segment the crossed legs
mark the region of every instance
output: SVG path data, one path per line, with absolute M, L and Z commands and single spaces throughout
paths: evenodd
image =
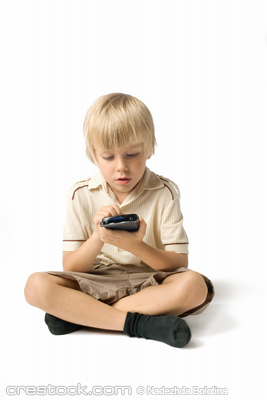
M 192 271 L 185 272 L 171 275 L 164 279 L 160 285 L 148 287 L 133 295 L 121 299 L 110 306 L 82 292 L 76 281 L 41 272 L 34 273 L 29 277 L 25 287 L 25 298 L 29 304 L 38 308 L 61 319 L 77 324 L 96 328 L 112 330 L 123 331 L 127 312 L 138 313 L 149 315 L 180 315 L 186 311 L 201 305 L 205 301 L 207 294 L 207 289 L 206 284 L 202 276 L 196 272 Z

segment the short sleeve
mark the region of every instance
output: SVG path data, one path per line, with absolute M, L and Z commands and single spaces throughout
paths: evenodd
M 164 247 L 166 251 L 174 251 L 178 253 L 182 253 L 189 254 L 188 247 L 189 243 L 188 238 L 183 226 L 183 216 L 180 207 L 180 197 L 178 193 L 169 203 L 164 210 L 162 215 L 161 228 L 161 240 Z
M 63 232 L 63 251 L 73 251 L 78 249 L 88 238 L 85 231 L 83 227 L 81 207 L 80 206 L 78 196 L 73 196 L 73 188 L 71 188 L 67 194 L 66 205 L 66 218 L 64 227 Z

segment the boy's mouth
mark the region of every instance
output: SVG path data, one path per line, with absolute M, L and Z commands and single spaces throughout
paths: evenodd
M 119 178 L 115 181 L 119 184 L 124 184 L 124 185 L 129 183 L 131 180 L 130 178 L 125 178 L 126 177 L 122 178 Z

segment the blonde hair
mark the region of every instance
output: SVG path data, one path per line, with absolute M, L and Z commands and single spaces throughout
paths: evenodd
M 121 93 L 111 93 L 98 98 L 93 103 L 88 110 L 86 114 L 83 127 L 83 131 L 86 147 L 86 154 L 93 163 L 97 165 L 95 158 L 94 149 L 98 147 L 108 150 L 116 149 L 125 146 L 129 146 L 136 144 L 143 143 L 145 156 L 149 158 L 155 151 L 156 142 L 154 125 L 152 116 L 146 105 L 138 99 L 130 95 Z

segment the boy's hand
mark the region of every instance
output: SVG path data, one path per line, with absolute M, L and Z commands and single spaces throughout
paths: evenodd
M 94 220 L 95 230 L 98 234 L 100 237 L 100 223 L 103 218 L 108 217 L 114 216 L 122 214 L 120 207 L 116 204 L 112 204 L 112 205 L 101 207 L 103 208 L 100 208 L 94 217 L 93 222 Z
M 143 242 L 143 239 L 145 235 L 147 225 L 143 218 L 139 216 L 140 224 L 139 229 L 136 231 L 130 232 L 122 230 L 111 230 L 104 227 L 99 228 L 100 239 L 105 243 L 110 244 L 134 254 L 134 249 Z

